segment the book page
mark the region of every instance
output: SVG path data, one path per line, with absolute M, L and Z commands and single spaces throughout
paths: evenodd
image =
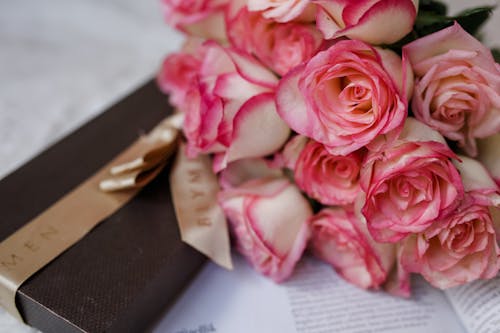
M 465 332 L 443 292 L 431 287 L 422 280 L 416 280 L 414 284 L 414 296 L 408 300 L 392 296 L 382 292 L 368 292 L 351 285 L 340 278 L 331 267 L 313 258 L 307 257 L 302 260 L 291 279 L 279 285 L 255 272 L 241 256 L 234 256 L 234 271 L 226 271 L 209 262 L 191 285 L 154 329 L 155 333 L 198 333 L 221 332 L 264 333 L 285 332 L 308 333 L 333 332 L 356 333 L 397 332 L 414 333 Z
M 470 333 L 500 333 L 500 276 L 490 280 L 481 280 L 447 290 L 445 292 L 457 313 L 461 318 L 465 326 Z

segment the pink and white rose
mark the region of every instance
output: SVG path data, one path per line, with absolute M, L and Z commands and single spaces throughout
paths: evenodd
M 354 213 L 353 208 L 348 206 L 347 208 L 340 207 L 324 209 L 310 219 L 312 234 L 311 244 L 314 254 L 331 265 L 346 280 L 362 288 L 377 288 L 384 283 L 395 261 L 396 250 L 394 245 L 375 242 L 371 237 L 363 221 Z
M 168 24 L 188 34 L 205 38 L 212 38 L 218 40 L 226 40 L 225 27 L 225 22 L 224 15 L 230 0 L 162 0 L 162 2 L 165 18 Z
M 465 197 L 458 208 L 446 217 L 439 219 L 423 232 L 411 236 L 403 242 L 402 249 L 401 262 L 407 271 L 421 273 L 433 286 L 443 289 L 457 286 L 478 279 L 488 279 L 496 276 L 500 268 L 500 250 L 497 243 L 493 221 L 489 209 L 491 207 L 500 207 L 500 198 L 499 189 L 481 164 L 474 160 L 466 157 L 461 157 L 462 162 L 455 162 L 462 176 L 465 192 Z
M 431 226 L 436 220 L 444 217 L 453 211 L 462 199 L 464 190 L 460 175 L 451 160 L 457 157 L 448 147 L 440 134 L 414 119 L 408 118 L 400 138 L 392 145 L 387 147 L 380 153 L 370 152 L 366 159 L 366 163 L 361 172 L 360 184 L 366 195 L 362 211 L 367 221 L 368 228 L 374 239 L 380 242 L 397 242 L 412 233 L 419 233 Z
M 281 148 L 288 138 L 290 131 L 288 127 L 280 118 L 276 111 L 273 92 L 278 80 L 274 74 L 246 54 L 231 48 L 225 48 L 214 42 L 206 42 L 201 48 L 200 53 L 204 55 L 196 75 L 196 79 L 192 80 L 189 88 L 184 94 L 184 102 L 179 107 L 185 114 L 185 122 L 183 128 L 187 141 L 187 152 L 189 156 L 195 156 L 200 153 L 218 153 L 215 167 L 218 171 L 224 168 L 226 164 L 237 159 L 264 156 Z
M 246 52 L 254 55 L 265 65 L 280 75 L 284 75 L 292 68 L 301 63 L 310 59 L 319 49 L 323 41 L 321 34 L 316 28 L 314 24 L 296 22 L 292 22 L 280 24 L 270 19 L 264 18 L 260 12 L 249 12 L 245 6 L 233 17 L 227 20 L 227 32 L 229 40 L 233 46 Z
M 204 55 L 203 53 L 204 49 L 200 45 L 198 41 L 194 42 L 190 40 L 186 44 L 183 51 L 169 54 L 164 60 L 157 77 L 157 84 L 161 91 L 169 95 L 169 100 L 172 105 L 179 108 L 187 102 L 185 99 L 188 92 L 197 81 L 198 74 L 201 67 Z
M 326 205 L 341 205 L 352 204 L 360 193 L 361 189 L 359 182 L 361 165 L 365 154 L 365 150 L 359 150 L 351 153 L 345 156 L 330 154 L 323 145 L 319 143 L 301 136 L 296 136 L 288 143 L 283 152 L 289 168 L 293 170 L 295 182 L 307 195 Z
M 306 220 L 313 214 L 310 205 L 297 188 L 285 178 L 268 177 L 245 181 L 237 186 L 226 188 L 219 193 L 219 203 L 229 221 L 231 228 L 236 240 L 236 247 L 254 267 L 258 271 L 278 282 L 284 281 L 291 275 L 307 244 L 310 234 L 309 227 Z
M 458 142 L 461 147 L 471 156 L 475 156 L 477 152 L 476 139 L 487 137 L 500 132 L 500 65 L 496 63 L 489 50 L 472 36 L 455 23 L 455 25 L 417 40 L 404 47 L 404 51 L 412 65 L 416 78 L 412 109 L 417 119 L 437 130 L 447 138 Z
M 417 15 L 418 5 L 418 0 L 363 0 L 359 1 L 339 0 L 313 0 L 314 4 L 319 5 L 316 22 L 318 27 L 322 32 L 326 40 L 345 36 L 351 39 L 361 40 L 368 43 L 377 45 L 384 44 L 391 44 L 401 39 L 411 31 Z
M 272 19 L 281 23 L 290 21 L 298 18 L 303 15 L 310 17 L 314 9 L 311 7 L 311 0 L 248 0 L 248 9 L 251 11 L 262 11 L 265 18 Z
M 376 49 L 363 42 L 351 40 L 338 41 L 326 51 L 319 52 L 308 62 L 298 66 L 287 74 L 280 82 L 277 92 L 276 101 L 279 114 L 293 130 L 323 144 L 330 153 L 338 155 L 346 155 L 369 144 L 378 136 L 392 132 L 396 136 L 403 126 L 407 113 L 406 89 L 411 88 L 411 76 L 403 71 L 401 59 L 392 51 Z

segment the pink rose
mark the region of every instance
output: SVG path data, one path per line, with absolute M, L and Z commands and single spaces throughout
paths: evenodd
M 317 24 L 326 39 L 332 39 L 344 36 L 354 39 L 377 45 L 382 44 L 391 44 L 401 39 L 411 31 L 417 15 L 418 5 L 418 0 L 363 0 L 359 1 L 339 0 L 313 0 L 313 3 L 318 4 Z
M 287 22 L 297 18 L 302 15 L 311 16 L 309 12 L 313 11 L 313 10 L 310 4 L 311 0 L 248 0 L 248 9 L 251 11 L 263 11 L 263 16 L 269 19 L 273 19 L 278 22 Z
M 362 212 L 367 220 L 368 228 L 374 239 L 380 242 L 397 242 L 411 233 L 418 233 L 424 231 L 436 220 L 445 216 L 455 209 L 463 196 L 463 185 L 459 174 L 451 159 L 456 158 L 455 154 L 448 148 L 442 136 L 425 125 L 412 118 L 408 118 L 400 138 L 394 143 L 379 153 L 373 152 L 369 153 L 361 173 L 361 186 L 366 195 Z
M 189 90 L 196 82 L 198 73 L 201 67 L 202 59 L 203 58 L 201 54 L 190 54 L 186 52 L 180 52 L 176 53 L 173 53 L 167 56 L 164 61 L 157 77 L 157 82 L 161 91 L 167 94 L 170 94 L 169 99 L 170 103 L 175 107 L 179 107 L 186 103 L 185 99 Z
M 323 144 L 330 153 L 338 155 L 346 155 L 372 142 L 377 136 L 391 132 L 396 134 L 402 127 L 407 114 L 405 91 L 410 84 L 410 80 L 402 69 L 401 59 L 392 51 L 378 50 L 360 41 L 346 40 L 338 42 L 328 49 L 315 55 L 308 63 L 300 65 L 290 72 L 280 81 L 276 99 L 278 111 L 282 118 L 297 132 Z
M 402 263 L 409 271 L 421 273 L 433 286 L 443 289 L 467 283 L 477 279 L 489 279 L 496 276 L 500 267 L 498 258 L 500 254 L 498 247 L 491 217 L 487 207 L 466 200 L 459 209 L 440 221 L 424 232 L 410 237 L 403 244 L 403 251 Z
M 469 282 L 478 279 L 488 279 L 496 276 L 500 268 L 500 251 L 497 243 L 493 220 L 488 208 L 500 207 L 500 196 L 498 187 L 480 163 L 464 156 L 461 162 L 455 162 L 463 180 L 465 195 L 458 208 L 446 217 L 439 219 L 423 232 L 409 237 L 403 242 L 401 253 L 401 263 L 408 271 L 421 273 L 430 283 L 439 288 L 448 288 Z
M 330 154 L 322 144 L 308 139 L 302 136 L 296 136 L 288 143 L 283 152 L 289 168 L 293 170 L 296 184 L 300 188 L 309 196 L 326 205 L 343 205 L 353 203 L 361 190 L 359 183 L 360 170 L 365 153 L 363 149 L 351 153 L 345 156 Z
M 189 156 L 194 156 L 199 153 L 220 153 L 216 160 L 216 171 L 223 169 L 226 164 L 237 159 L 264 156 L 278 150 L 287 141 L 290 131 L 287 125 L 281 120 L 276 111 L 273 92 L 278 80 L 273 74 L 248 55 L 230 48 L 224 48 L 213 42 L 208 42 L 203 45 L 203 52 L 204 56 L 196 79 L 185 95 L 185 103 L 179 107 L 186 115 L 183 129 L 187 140 L 187 152 Z
M 323 40 L 321 34 L 313 24 L 293 22 L 281 24 L 269 19 L 264 18 L 261 13 L 250 12 L 244 7 L 232 18 L 228 20 L 227 26 L 228 30 L 227 33 L 230 41 L 233 46 L 254 55 L 268 67 L 280 75 L 284 75 L 292 68 L 301 63 L 310 59 L 318 50 Z
M 386 279 L 394 263 L 396 251 L 394 244 L 384 244 L 375 242 L 366 229 L 366 225 L 354 214 L 352 207 L 348 208 L 337 207 L 324 209 L 310 219 L 312 231 L 312 248 L 315 255 L 332 265 L 339 274 L 348 281 L 362 288 L 378 288 Z
M 224 12 L 230 0 L 162 0 L 165 18 L 168 24 L 181 30 L 191 35 L 207 38 L 211 38 L 219 40 L 223 40 L 226 38 L 225 31 Z
M 416 78 L 412 108 L 416 118 L 432 127 L 451 140 L 457 141 L 469 155 L 473 156 L 477 155 L 476 138 L 484 138 L 500 131 L 500 66 L 496 64 L 489 50 L 455 23 L 455 25 L 417 40 L 404 47 L 404 51 L 412 65 Z
M 312 215 L 312 211 L 307 201 L 296 187 L 285 178 L 270 177 L 246 181 L 236 187 L 229 187 L 219 193 L 219 203 L 228 219 L 236 240 L 236 247 L 258 271 L 279 283 L 289 277 L 305 249 L 309 236 L 308 218 Z

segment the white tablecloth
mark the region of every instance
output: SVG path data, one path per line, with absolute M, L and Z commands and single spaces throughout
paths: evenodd
M 182 37 L 163 23 L 160 11 L 160 0 L 137 1 L 133 0 L 31 0 L 0 0 L 0 179 L 48 146 L 86 121 L 154 75 L 164 55 L 179 48 Z M 33 332 L 27 327 L 18 323 L 0 308 L 0 332 Z M 486 39 L 490 45 L 500 45 L 500 13 L 497 12 L 486 28 Z M 468 6 L 495 2 L 487 1 L 449 0 L 452 11 Z

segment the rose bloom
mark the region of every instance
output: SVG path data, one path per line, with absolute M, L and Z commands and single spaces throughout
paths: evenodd
M 219 40 L 225 40 L 225 31 L 224 12 L 230 0 L 162 0 L 162 2 L 165 18 L 168 24 L 181 30 L 191 35 L 207 38 L 213 38 Z
M 256 270 L 277 282 L 281 282 L 291 275 L 306 246 L 310 234 L 307 220 L 312 215 L 312 211 L 307 201 L 296 187 L 285 178 L 270 177 L 251 180 L 244 182 L 238 186 L 226 188 L 219 193 L 219 203 L 229 221 L 235 239 L 238 251 L 243 254 Z
M 400 138 L 380 153 L 370 152 L 362 169 L 360 183 L 366 196 L 362 211 L 367 221 L 368 227 L 374 239 L 380 242 L 397 242 L 411 233 L 419 233 L 428 228 L 436 219 L 441 218 L 455 209 L 463 196 L 463 186 L 459 173 L 451 160 L 457 157 L 448 147 L 441 135 L 413 118 L 408 118 Z
M 464 204 L 456 212 L 441 220 L 423 233 L 411 236 L 404 243 L 403 264 L 409 271 L 421 273 L 433 286 L 443 289 L 467 283 L 477 279 L 489 279 L 496 276 L 500 267 L 498 258 L 500 254 L 498 247 L 491 217 L 487 207 L 472 203 Z
M 477 161 L 460 155 L 461 162 L 456 161 L 455 163 L 461 175 L 464 186 L 465 196 L 459 207 L 446 217 L 439 219 L 423 232 L 411 236 L 402 243 L 401 254 L 401 263 L 407 271 L 420 273 L 433 285 L 439 288 L 448 288 L 469 282 L 478 279 L 488 279 L 496 276 L 500 267 L 500 253 L 490 209 L 496 207 L 500 207 L 500 197 L 499 188 L 483 166 Z
M 412 65 L 416 78 L 412 108 L 416 118 L 437 130 L 450 140 L 456 141 L 471 157 L 477 154 L 476 138 L 483 138 L 500 132 L 500 65 L 496 63 L 489 50 L 477 40 L 455 23 L 455 25 L 417 40 L 404 47 L 404 51 Z
M 319 6 L 316 22 L 318 27 L 322 32 L 326 39 L 332 39 L 344 36 L 354 39 L 377 45 L 382 44 L 391 44 L 401 39 L 411 31 L 417 15 L 418 5 L 418 0 L 363 0 L 359 1 L 337 0 L 313 0 L 313 3 Z
M 285 23 L 281 24 L 269 19 L 264 18 L 260 12 L 249 12 L 245 6 L 232 18 L 228 19 L 227 28 L 228 38 L 233 46 L 249 53 L 253 54 L 268 67 L 280 75 L 284 75 L 292 68 L 301 63 L 310 59 L 318 50 L 323 41 L 321 34 L 313 24 L 294 22 Z
M 287 22 L 304 15 L 308 17 L 311 17 L 314 10 L 310 4 L 311 0 L 248 0 L 248 9 L 251 11 L 263 11 L 263 15 L 265 18 L 272 19 L 278 22 Z
M 345 156 L 331 154 L 319 143 L 301 136 L 295 136 L 285 147 L 283 153 L 288 167 L 293 170 L 296 184 L 300 188 L 309 196 L 326 205 L 343 205 L 353 203 L 361 190 L 359 183 L 360 170 L 365 153 L 362 149 L 351 153 Z
M 183 103 L 177 107 L 186 114 L 183 128 L 187 141 L 187 152 L 189 156 L 195 156 L 200 153 L 218 153 L 216 160 L 216 171 L 223 169 L 227 163 L 240 158 L 264 156 L 278 150 L 287 140 L 290 132 L 289 128 L 280 118 L 276 111 L 273 92 L 278 80 L 273 74 L 248 55 L 230 48 L 225 48 L 214 42 L 206 42 L 200 48 L 200 53 L 203 57 L 194 79 L 190 77 L 187 91 L 182 84 L 178 84 L 179 77 L 171 76 L 172 80 L 167 82 L 173 87 L 174 97 L 177 86 L 182 86 L 178 94 L 183 96 Z
M 328 263 L 346 280 L 362 288 L 378 288 L 386 279 L 395 261 L 395 246 L 391 244 L 384 244 L 375 242 L 366 229 L 366 225 L 354 214 L 352 207 L 345 208 L 341 207 L 323 209 L 309 220 L 312 230 L 311 246 L 315 255 Z
M 371 143 L 377 136 L 391 132 L 396 133 L 401 129 L 407 114 L 405 91 L 411 84 L 409 77 L 402 69 L 401 59 L 392 51 L 378 50 L 360 41 L 346 40 L 338 42 L 327 50 L 320 52 L 305 64 L 299 65 L 282 79 L 278 88 L 276 100 L 278 111 L 282 118 L 297 132 L 323 144 L 330 153 L 338 155 L 346 155 Z
M 161 91 L 169 95 L 169 100 L 172 105 L 178 108 L 186 103 L 185 99 L 188 92 L 196 82 L 198 74 L 201 68 L 203 57 L 204 57 L 203 50 L 205 50 L 197 45 L 191 45 L 196 50 L 190 51 L 190 44 L 198 43 L 189 41 L 182 52 L 172 53 L 165 58 L 157 77 L 157 83 Z

